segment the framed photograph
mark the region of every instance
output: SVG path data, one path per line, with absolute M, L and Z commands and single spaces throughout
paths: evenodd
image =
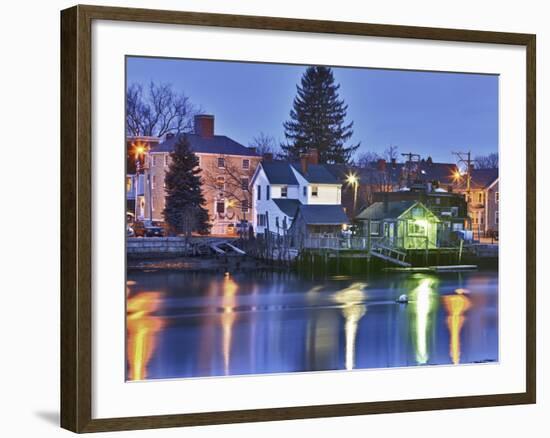
M 535 35 L 511 33 L 87 6 L 76 6 L 61 12 L 61 233 L 61 426 L 76 433 L 536 403 L 535 302 Z

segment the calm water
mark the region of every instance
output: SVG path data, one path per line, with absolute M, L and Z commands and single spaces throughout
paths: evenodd
M 133 272 L 128 274 L 127 371 L 129 380 L 332 370 L 468 363 L 498 360 L 498 288 L 496 272 L 453 273 L 433 275 L 425 274 L 390 274 L 371 277 L 353 277 L 304 278 L 294 274 L 257 271 L 227 275 L 210 273 L 170 272 Z M 405 293 L 411 301 L 407 304 L 396 304 L 394 299 Z

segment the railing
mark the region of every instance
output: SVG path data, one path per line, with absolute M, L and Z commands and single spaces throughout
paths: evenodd
M 372 246 L 377 241 L 381 240 L 383 238 L 375 237 L 370 238 L 366 237 L 348 237 L 326 236 L 309 236 L 304 239 L 302 247 L 310 249 L 320 249 L 355 250 L 370 250 L 369 245 Z

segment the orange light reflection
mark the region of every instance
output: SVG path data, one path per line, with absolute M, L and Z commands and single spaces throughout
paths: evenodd
M 450 334 L 450 340 L 449 353 L 452 360 L 453 364 L 458 364 L 460 361 L 461 348 L 460 341 L 460 334 L 465 318 L 464 314 L 471 306 L 471 302 L 469 298 L 464 295 L 463 290 L 457 290 L 457 294 L 453 295 L 443 296 L 442 299 L 448 315 L 447 320 L 447 324 Z
M 143 380 L 147 378 L 147 365 L 156 347 L 156 335 L 164 326 L 164 322 L 162 318 L 152 315 L 159 308 L 162 295 L 160 292 L 143 292 L 127 299 L 127 355 L 129 363 L 129 369 L 128 380 Z

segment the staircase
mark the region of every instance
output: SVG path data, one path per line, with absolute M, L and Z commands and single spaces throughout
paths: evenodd
M 398 250 L 394 248 L 389 240 L 386 238 L 382 240 L 374 243 L 370 249 L 369 254 L 402 267 L 411 267 L 412 265 L 405 261 L 406 253 Z

